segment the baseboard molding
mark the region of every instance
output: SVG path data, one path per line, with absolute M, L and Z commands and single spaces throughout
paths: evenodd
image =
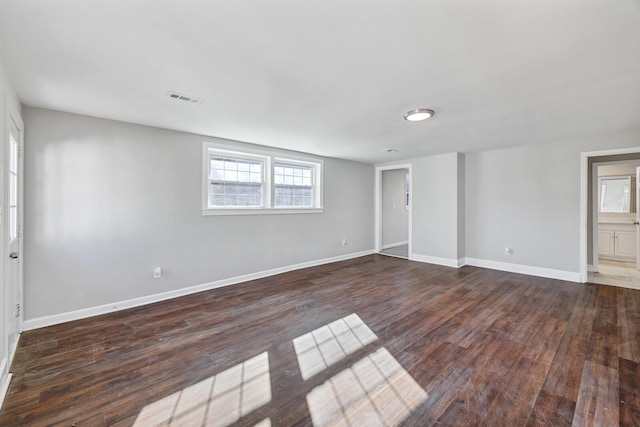
M 587 271 L 590 272 L 597 272 L 598 270 L 594 265 L 590 264 L 588 264 L 587 267 Z
M 12 374 L 8 372 L 9 367 L 7 365 L 8 358 L 4 358 L 0 364 L 0 408 L 1 408 L 9 388 L 10 383 L 12 376 Z M 4 374 L 6 370 L 6 375 Z M 4 379 L 4 381 L 1 380 Z
M 465 258 L 465 264 L 467 265 L 484 268 L 509 272 L 554 279 L 581 283 L 580 273 L 539 267 L 508 263 L 472 258 Z
M 464 259 L 453 259 L 437 257 L 430 256 L 417 254 L 414 253 L 409 255 L 409 260 L 438 265 L 455 268 L 458 268 L 465 265 Z
M 38 318 L 25 320 L 23 324 L 23 331 L 32 330 L 44 327 L 81 319 L 163 301 L 195 293 L 227 286 L 301 269 L 357 258 L 375 253 L 374 249 L 316 260 L 234 277 L 162 293 L 87 308 Z
M 408 241 L 401 241 L 403 242 L 390 243 L 390 244 L 383 245 L 382 244 L 381 249 L 387 249 L 400 246 L 407 245 L 408 245 Z

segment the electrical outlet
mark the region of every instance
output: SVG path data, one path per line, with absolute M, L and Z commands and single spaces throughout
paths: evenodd
M 510 256 L 513 254 L 513 249 L 511 248 L 506 247 L 505 250 L 505 255 Z
M 162 271 L 161 267 L 155 267 L 153 271 L 153 277 L 154 279 L 158 279 L 162 277 Z
M 341 242 L 341 246 L 344 247 L 346 247 L 348 243 L 347 240 L 348 239 L 343 239 Z

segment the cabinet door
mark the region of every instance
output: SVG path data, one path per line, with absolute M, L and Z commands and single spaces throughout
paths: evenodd
M 630 257 L 635 258 L 636 254 L 636 245 L 635 232 L 628 232 L 616 232 L 615 245 L 615 256 Z
M 598 231 L 598 252 L 600 256 L 614 256 L 615 252 L 614 251 L 614 231 Z

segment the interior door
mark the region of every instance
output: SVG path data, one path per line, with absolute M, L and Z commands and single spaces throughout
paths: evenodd
M 6 175 L 5 186 L 5 215 L 6 261 L 5 292 L 7 305 L 6 309 L 7 317 L 7 347 L 9 351 L 9 362 L 10 364 L 21 331 L 22 313 L 22 263 L 21 259 L 22 245 L 21 233 L 22 213 L 22 161 L 23 123 L 16 114 L 9 114 L 8 127 L 8 134 L 6 139 L 5 164 Z

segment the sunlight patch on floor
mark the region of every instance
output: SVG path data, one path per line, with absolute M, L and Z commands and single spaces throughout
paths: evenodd
M 354 352 L 364 347 L 378 338 L 356 313 L 351 314 L 294 339 L 293 341 L 302 377 L 306 380 Z
M 397 425 L 428 398 L 427 394 L 390 353 L 383 347 L 334 376 L 323 384 L 313 389 L 306 397 L 314 427 L 333 426 L 380 426 Z
M 135 421 L 134 426 L 141 427 L 162 425 L 167 426 L 228 426 L 247 414 L 271 401 L 271 391 L 268 352 L 264 352 L 242 363 L 236 365 L 220 373 L 144 407 Z M 262 427 L 268 427 L 271 423 L 268 418 L 257 424 Z

